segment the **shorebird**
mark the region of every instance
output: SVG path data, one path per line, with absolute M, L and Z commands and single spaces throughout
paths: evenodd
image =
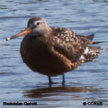
M 23 31 L 21 32 L 16 35 L 6 38 L 6 40 L 9 40 L 25 35 L 21 43 L 20 50 L 21 55 L 22 59 L 27 66 L 32 70 L 35 72 L 37 72 L 48 76 L 49 82 L 49 84 L 52 84 L 52 80 L 51 77 L 54 76 L 61 75 L 63 76 L 62 81 L 63 85 L 65 82 L 64 73 L 67 72 L 71 71 L 78 67 L 81 64 L 86 62 L 91 61 L 96 58 L 102 49 L 101 47 L 97 47 L 89 46 L 95 42 L 91 41 L 93 40 L 94 34 L 89 35 L 87 36 L 83 36 L 79 35 L 71 30 L 67 28 L 59 27 L 53 27 L 49 26 L 45 19 L 40 17 L 33 17 L 28 20 L 27 28 Z

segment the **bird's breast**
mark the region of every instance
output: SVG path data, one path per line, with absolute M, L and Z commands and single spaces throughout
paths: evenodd
M 33 65 L 34 63 L 38 65 L 38 64 L 42 65 L 43 62 L 45 62 L 49 52 L 48 53 L 48 49 L 47 44 L 45 39 L 41 38 L 36 38 L 24 37 L 24 38 L 21 44 L 20 51 L 23 61 L 28 65 Z
M 35 38 L 24 37 L 24 38 L 21 44 L 20 50 L 21 56 L 25 64 L 34 71 L 36 71 L 42 74 L 54 76 L 59 75 L 67 71 L 68 71 L 68 66 L 69 68 L 68 63 L 66 66 L 66 61 L 63 59 L 58 57 L 61 55 L 59 53 L 58 55 L 53 52 L 52 52 L 51 48 L 53 47 L 51 43 L 51 42 L 46 39 L 41 37 Z
M 51 42 L 49 42 L 45 39 L 41 37 L 35 38 L 24 37 L 24 38 L 21 44 L 20 50 L 21 56 L 25 64 L 34 71 L 36 71 L 43 74 L 48 75 L 55 75 L 62 74 L 59 72 L 62 72 L 59 63 L 59 61 L 57 61 L 55 56 L 54 55 L 50 50 L 51 46 L 52 47 L 50 43 Z

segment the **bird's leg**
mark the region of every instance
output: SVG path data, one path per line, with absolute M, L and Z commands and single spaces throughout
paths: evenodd
M 63 73 L 62 78 L 62 85 L 66 84 L 65 83 L 65 75 Z
M 53 84 L 52 83 L 52 81 L 51 76 L 48 76 L 49 81 L 49 85 Z

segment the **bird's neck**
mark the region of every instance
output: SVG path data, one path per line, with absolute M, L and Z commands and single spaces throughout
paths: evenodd
M 46 37 L 50 36 L 51 32 L 52 34 L 52 29 L 49 27 L 50 28 L 39 31 L 34 31 L 29 35 L 32 37 L 36 37 L 34 36 L 39 37 L 37 36 L 41 37 L 40 36 Z

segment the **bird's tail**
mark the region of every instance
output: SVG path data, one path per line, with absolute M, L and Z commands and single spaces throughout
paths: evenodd
M 88 46 L 85 50 L 83 54 L 80 58 L 81 61 L 84 62 L 92 61 L 93 59 L 97 58 L 101 50 L 104 50 L 100 47 L 96 47 Z
M 108 41 L 98 41 L 96 42 L 91 43 L 93 44 L 97 44 L 104 43 L 108 43 Z
M 93 40 L 94 36 L 94 34 L 89 34 L 91 35 L 86 36 L 87 39 L 92 40 Z

